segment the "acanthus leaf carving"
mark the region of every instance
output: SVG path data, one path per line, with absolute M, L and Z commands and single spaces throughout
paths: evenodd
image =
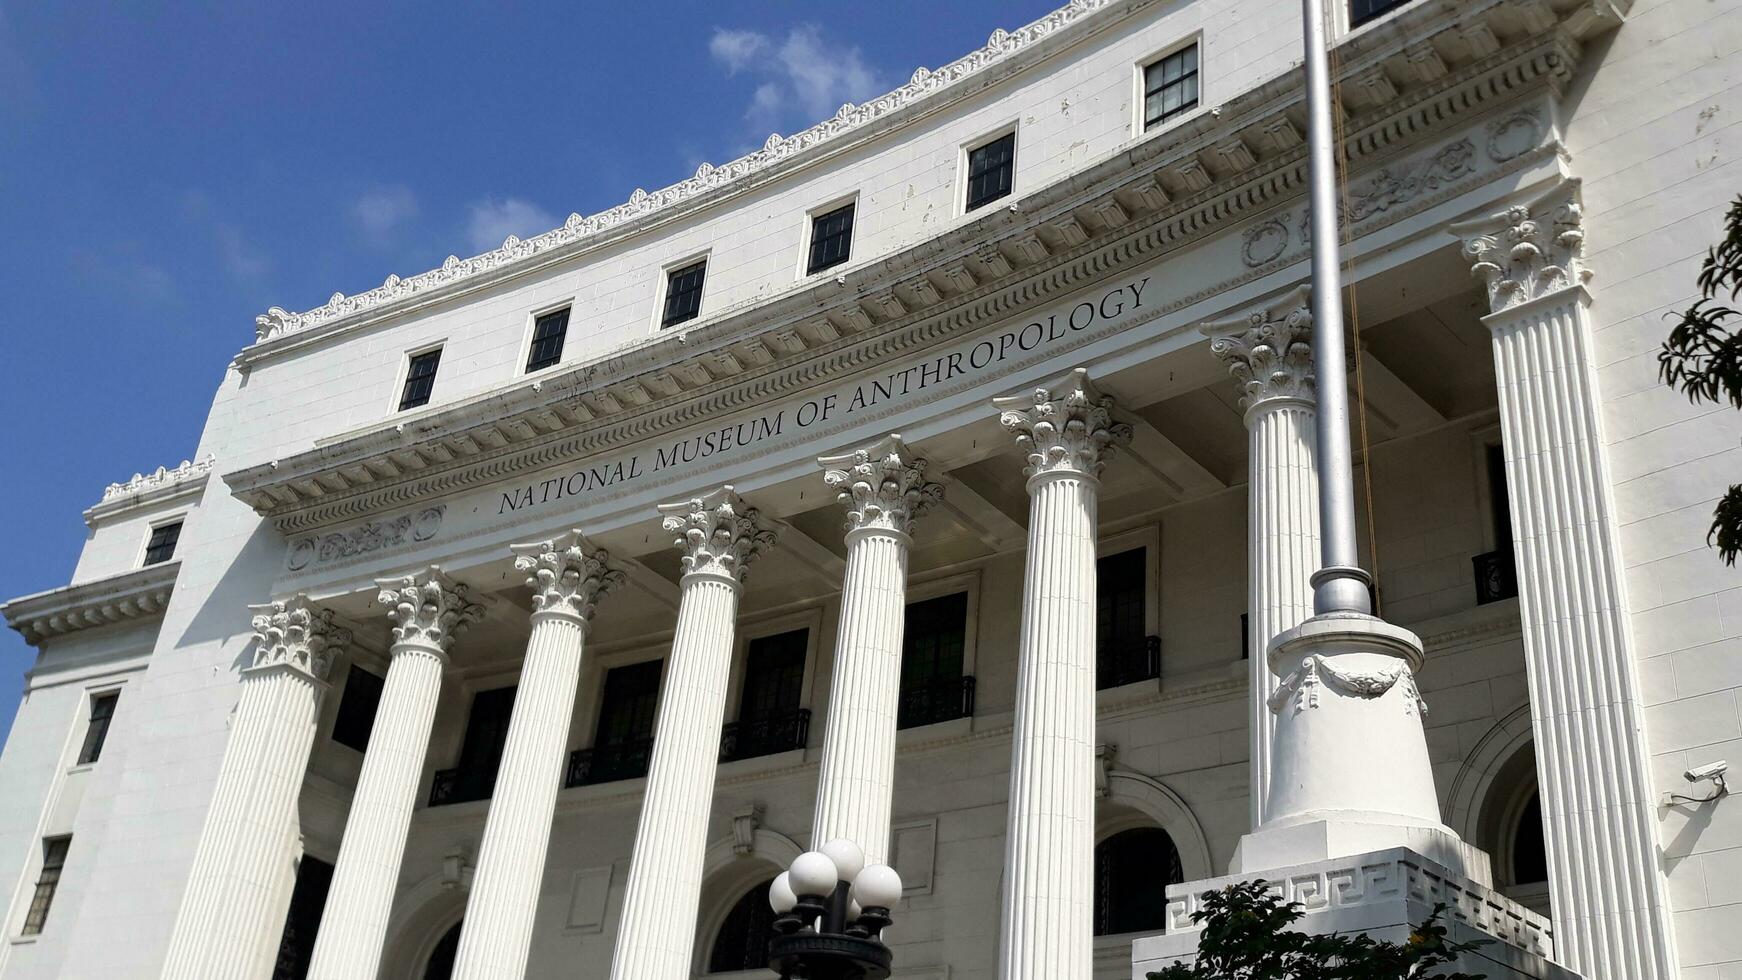
M 378 600 L 386 609 L 391 620 L 394 645 L 413 645 L 445 654 L 455 638 L 483 615 L 484 607 L 471 599 L 466 585 L 452 581 L 437 567 L 431 566 L 423 571 L 398 578 L 378 580 Z
M 287 666 L 319 681 L 328 680 L 333 661 L 351 643 L 352 635 L 349 630 L 335 624 L 333 611 L 313 604 L 306 595 L 298 594 L 292 598 L 250 607 L 252 628 L 257 645 L 250 669 L 278 666 Z
M 1233 319 L 1203 324 L 1199 329 L 1211 338 L 1210 351 L 1225 362 L 1241 393 L 1238 405 L 1246 411 L 1274 399 L 1312 400 L 1315 396 L 1315 378 L 1311 344 L 1312 316 L 1309 304 L 1311 288 L 1302 286 L 1277 303 Z
M 1559 290 L 1584 283 L 1590 275 L 1583 262 L 1584 229 L 1577 180 L 1568 180 L 1532 202 L 1514 205 L 1485 218 L 1454 224 L 1449 230 L 1463 239 L 1462 254 L 1471 262 L 1472 274 L 1486 282 L 1492 311 L 1499 312 Z
M 590 543 L 578 530 L 572 530 L 546 541 L 510 546 L 516 556 L 514 564 L 517 571 L 526 575 L 526 583 L 533 591 L 534 614 L 555 614 L 588 624 L 600 599 L 627 580 L 625 573 L 609 565 L 609 552 Z
M 777 534 L 764 522 L 757 508 L 747 506 L 730 486 L 722 486 L 704 495 L 686 500 L 659 505 L 663 530 L 676 535 L 673 545 L 683 551 L 681 563 L 686 575 L 712 575 L 730 579 L 741 584 L 747 575 L 748 565 L 773 546 Z
M 1078 368 L 1057 381 L 1024 394 L 993 399 L 993 407 L 1000 412 L 1000 424 L 1015 436 L 1018 447 L 1028 452 L 1028 463 L 1024 471 L 1030 478 L 1047 473 L 1073 473 L 1097 478 L 1118 447 L 1130 443 L 1134 433 L 1132 425 L 1114 419 L 1114 398 L 1097 390 L 1084 368 Z
M 848 530 L 879 529 L 910 533 L 913 522 L 942 498 L 942 486 L 924 480 L 927 461 L 914 456 L 897 435 L 890 434 L 871 446 L 840 455 L 819 457 L 818 464 L 826 468 L 824 477 L 827 485 L 837 491 L 838 500 L 848 508 Z

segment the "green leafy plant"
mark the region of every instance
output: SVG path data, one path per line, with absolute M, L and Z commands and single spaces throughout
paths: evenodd
M 1727 293 L 1727 302 L 1735 302 L 1742 289 L 1742 196 L 1732 203 L 1726 215 L 1726 236 L 1720 244 L 1710 247 L 1697 281 L 1702 295 L 1681 316 L 1657 355 L 1662 382 L 1683 392 L 1692 401 L 1728 402 L 1733 408 L 1742 409 L 1742 329 L 1731 322 L 1742 314 L 1719 301 L 1720 293 Z M 1731 485 L 1716 507 L 1707 542 L 1716 546 L 1724 563 L 1733 566 L 1742 550 L 1742 484 Z
M 1433 972 L 1483 943 L 1448 943 L 1446 929 L 1438 923 L 1445 907 L 1441 905 L 1402 943 L 1379 941 L 1363 934 L 1309 935 L 1289 928 L 1305 914 L 1302 905 L 1270 893 L 1262 880 L 1237 884 L 1203 895 L 1203 908 L 1193 913 L 1192 920 L 1202 926 L 1197 960 L 1190 965 L 1178 964 L 1148 974 L 1148 980 L 1482 980 L 1481 975 Z

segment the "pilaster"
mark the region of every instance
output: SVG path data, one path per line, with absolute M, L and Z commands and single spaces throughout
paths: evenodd
M 862 847 L 867 864 L 887 862 L 904 622 L 909 536 L 913 522 L 943 496 L 941 486 L 925 481 L 926 460 L 917 457 L 893 433 L 871 445 L 845 454 L 818 458 L 826 481 L 847 509 L 847 558 L 812 839 L 819 843 L 845 837 Z
M 1591 341 L 1589 274 L 1583 262 L 1584 229 L 1577 181 L 1567 181 L 1533 200 L 1451 228 L 1489 293 L 1492 313 L 1484 319 L 1492 333 L 1524 640 L 1559 959 L 1588 976 L 1605 980 L 1665 980 L 1678 975 L 1666 882 L 1660 867 L 1638 681 Z
M 691 963 L 707 848 L 707 829 L 716 775 L 739 595 L 749 564 L 774 545 L 775 536 L 756 509 L 745 505 L 729 485 L 699 497 L 660 505 L 663 530 L 675 535 L 674 545 L 684 553 L 678 622 L 663 682 L 648 780 L 635 842 L 612 969 L 615 980 L 685 980 L 692 976 Z

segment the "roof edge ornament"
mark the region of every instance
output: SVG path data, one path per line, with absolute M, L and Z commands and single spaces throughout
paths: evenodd
M 512 236 L 499 248 L 465 260 L 451 254 L 439 268 L 408 277 L 390 275 L 381 286 L 350 296 L 335 292 L 327 304 L 298 314 L 275 306 L 256 318 L 257 343 L 337 321 L 401 300 L 509 266 L 522 260 L 585 240 L 647 215 L 670 208 L 750 176 L 892 114 L 976 74 L 1106 8 L 1117 6 L 1116 0 L 1072 0 L 1068 4 L 1014 31 L 994 30 L 983 47 L 936 70 L 918 68 L 904 86 L 858 104 L 845 103 L 835 115 L 793 136 L 770 135 L 761 148 L 723 165 L 702 164 L 693 176 L 652 193 L 638 187 L 626 202 L 588 217 L 572 213 L 561 227 L 522 240 Z
M 151 473 L 135 473 L 128 481 L 108 484 L 103 493 L 102 501 L 107 502 L 119 497 L 161 488 L 208 475 L 214 466 L 215 456 L 209 455 L 193 460 L 184 460 L 174 468 L 161 466 Z

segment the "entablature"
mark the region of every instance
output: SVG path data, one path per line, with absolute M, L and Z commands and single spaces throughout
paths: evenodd
M 162 614 L 172 592 L 180 564 L 178 559 L 100 579 L 67 586 L 14 599 L 0 605 L 0 615 L 31 644 L 39 646 L 48 638 L 103 625 L 157 617 Z

